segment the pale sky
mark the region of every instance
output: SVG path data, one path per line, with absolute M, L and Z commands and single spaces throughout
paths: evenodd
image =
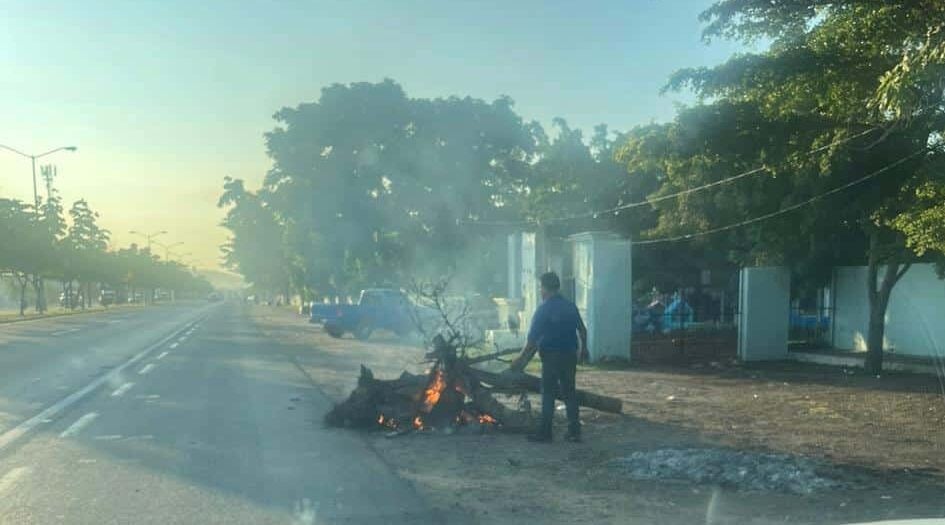
M 164 242 L 184 242 L 178 251 L 191 253 L 197 266 L 216 267 L 226 233 L 218 224 L 223 214 L 215 206 L 224 175 L 246 179 L 254 189 L 270 166 L 261 136 L 275 125 L 270 116 L 282 107 L 318 99 L 321 87 L 338 82 L 397 80 L 411 97 L 472 96 L 489 100 L 509 94 L 521 116 L 547 124 L 557 115 L 586 130 L 603 121 L 616 130 L 671 118 L 683 94 L 658 94 L 669 74 L 681 67 L 717 64 L 739 49 L 727 42 L 701 43 L 698 15 L 712 0 L 507 1 L 306 1 L 142 0 L 81 2 L 74 1 L 5 0 L 0 7 L 0 143 L 34 154 L 67 144 L 78 146 L 77 153 L 62 152 L 43 160 L 58 165 L 58 186 L 67 204 L 86 197 L 120 247 L 136 240 L 127 230 L 168 230 Z M 32 200 L 30 161 L 0 150 L 0 196 Z

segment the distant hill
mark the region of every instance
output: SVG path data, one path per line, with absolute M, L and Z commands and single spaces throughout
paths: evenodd
M 209 281 L 216 290 L 241 290 L 249 286 L 244 280 L 241 275 L 221 270 L 211 269 L 199 269 L 198 273 Z

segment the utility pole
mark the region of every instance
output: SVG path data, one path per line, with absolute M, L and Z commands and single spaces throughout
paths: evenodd
M 7 145 L 0 144 L 0 149 L 4 149 L 31 160 L 31 167 L 33 188 L 34 204 L 34 213 L 38 217 L 40 213 L 36 173 L 36 159 L 44 157 L 63 150 L 73 152 L 77 151 L 77 146 L 68 146 L 56 148 L 39 154 L 28 154 Z M 37 300 L 36 309 L 39 313 L 46 311 L 45 301 L 42 295 L 43 291 L 43 286 L 42 277 L 38 275 L 33 276 L 34 287 L 37 292 Z
M 143 237 L 146 239 L 148 251 L 151 252 L 151 246 L 153 239 L 163 234 L 167 234 L 168 232 L 164 230 L 159 231 L 151 233 L 144 233 L 132 230 L 128 234 L 138 235 Z
M 44 157 L 60 151 L 68 151 L 73 152 L 77 151 L 77 146 L 72 146 L 60 147 L 46 152 L 34 155 L 25 153 L 12 147 L 0 144 L 0 149 L 4 149 L 30 159 L 31 160 L 33 188 L 34 204 L 37 215 L 39 205 L 38 190 L 36 172 L 36 159 Z

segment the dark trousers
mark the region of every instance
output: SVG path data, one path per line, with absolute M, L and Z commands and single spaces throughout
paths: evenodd
M 575 381 L 577 358 L 576 350 L 566 352 L 549 352 L 541 353 L 541 382 L 542 404 L 540 433 L 551 435 L 552 423 L 555 410 L 555 399 L 560 398 L 565 402 L 567 416 L 569 424 L 569 431 L 576 434 L 580 433 L 579 411 L 575 391 Z

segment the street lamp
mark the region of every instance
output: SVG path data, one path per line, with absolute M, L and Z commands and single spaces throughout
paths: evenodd
M 165 261 L 170 261 L 171 248 L 185 244 L 182 242 L 178 242 L 170 244 L 165 244 L 158 242 L 154 243 L 161 247 L 165 249 Z
M 31 159 L 32 167 L 33 190 L 34 196 L 34 204 L 38 211 L 39 203 L 37 187 L 36 172 L 35 168 L 37 159 L 63 150 L 73 152 L 77 151 L 77 146 L 70 146 L 60 147 L 40 154 L 34 155 L 28 154 L 6 145 L 0 144 L 0 148 L 10 151 L 24 157 Z
M 188 265 L 187 261 L 192 254 L 191 252 L 182 253 L 170 252 L 170 255 L 174 257 L 174 262 L 178 264 L 184 265 Z
M 138 235 L 146 238 L 147 242 L 147 247 L 150 253 L 152 240 L 160 235 L 168 233 L 167 231 L 163 230 L 155 232 L 149 234 L 140 232 L 134 230 L 130 230 L 128 234 Z

